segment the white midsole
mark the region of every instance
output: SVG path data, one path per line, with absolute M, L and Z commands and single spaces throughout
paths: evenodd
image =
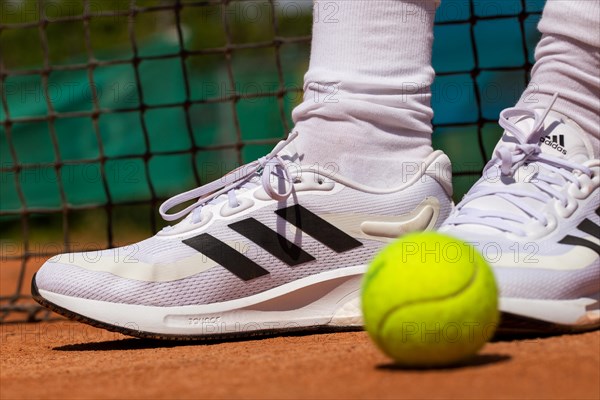
M 175 335 L 207 335 L 257 331 L 262 330 L 280 330 L 318 326 L 340 326 L 359 327 L 363 324 L 360 305 L 360 285 L 367 266 L 361 265 L 328 271 L 291 282 L 252 296 L 214 304 L 165 307 L 125 304 L 85 299 L 63 295 L 40 289 L 39 293 L 42 297 L 56 305 L 81 315 L 104 323 L 137 331 Z M 596 325 L 600 323 L 600 309 L 598 296 L 567 300 L 549 300 L 500 297 L 500 311 L 544 321 L 570 326 Z
M 599 307 L 598 296 L 592 296 L 583 298 L 568 300 L 550 300 L 500 297 L 500 311 L 531 318 L 538 320 L 571 326 L 579 326 L 594 325 L 600 323 L 600 311 Z
M 291 282 L 255 295 L 239 299 L 214 304 L 165 307 L 125 304 L 79 298 L 55 293 L 39 289 L 40 296 L 56 305 L 81 315 L 104 323 L 137 331 L 174 335 L 207 335 L 257 331 L 262 330 L 278 330 L 318 326 L 362 326 L 362 318 L 360 308 L 360 285 L 367 266 L 361 265 L 328 271 Z

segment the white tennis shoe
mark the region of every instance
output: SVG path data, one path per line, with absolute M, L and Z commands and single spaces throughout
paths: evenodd
M 293 149 L 293 134 L 266 156 L 234 171 L 219 180 L 169 199 L 160 208 L 167 221 L 185 217 L 181 222 L 160 232 L 151 238 L 129 246 L 93 253 L 62 254 L 47 261 L 33 278 L 32 293 L 39 303 L 65 316 L 99 327 L 140 337 L 190 339 L 238 336 L 319 328 L 359 329 L 362 325 L 359 300 L 361 279 L 370 260 L 387 243 L 406 232 L 437 228 L 451 211 L 451 168 L 448 156 L 437 150 L 420 164 L 399 172 L 398 186 L 394 188 L 375 189 L 352 182 L 331 171 L 302 165 Z M 169 209 L 191 200 L 192 204 L 180 212 L 168 214 Z
M 506 131 L 482 177 L 457 206 L 440 231 L 463 239 L 476 245 L 494 268 L 500 291 L 500 307 L 503 314 L 502 328 L 506 331 L 568 331 L 594 329 L 600 325 L 600 160 L 594 158 L 594 150 L 586 135 L 575 122 L 558 113 L 551 111 L 551 105 L 547 110 L 507 109 L 501 114 L 500 123 Z

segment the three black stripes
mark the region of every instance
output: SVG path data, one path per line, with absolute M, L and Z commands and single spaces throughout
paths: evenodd
M 337 253 L 345 252 L 361 246 L 362 243 L 300 205 L 296 205 L 277 210 L 276 214 Z M 316 259 L 297 245 L 291 242 L 281 235 L 253 218 L 248 218 L 228 225 L 230 228 L 253 242 L 275 257 L 293 267 Z M 241 279 L 247 281 L 268 274 L 268 271 L 244 255 L 218 239 L 209 234 L 205 233 L 182 241 L 187 245 L 202 253 Z
M 276 214 L 334 251 L 340 253 L 362 246 L 362 243 L 300 205 L 296 205 L 277 210 Z M 278 233 L 253 218 L 247 219 L 230 224 L 230 228 L 247 238 L 289 266 L 295 266 L 315 260 L 313 256 Z M 209 234 L 205 233 L 182 241 L 187 245 L 204 254 L 241 279 L 246 281 L 269 274 L 268 271 L 241 253 Z M 558 243 L 586 247 L 600 254 L 600 246 L 593 242 L 575 236 L 567 235 Z M 576 228 L 600 240 L 600 227 L 588 219 L 584 219 Z M 600 208 L 595 212 L 600 216 Z

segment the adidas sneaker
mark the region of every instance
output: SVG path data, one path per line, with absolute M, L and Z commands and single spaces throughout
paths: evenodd
M 362 327 L 359 299 L 360 282 L 368 261 L 387 243 L 406 232 L 437 228 L 451 211 L 451 169 L 448 157 L 440 151 L 435 151 L 419 165 L 413 165 L 401 174 L 396 188 L 377 189 L 355 183 L 331 171 L 302 164 L 291 143 L 297 134 L 293 133 L 267 156 L 234 171 L 219 180 L 169 199 L 159 209 L 166 220 L 184 219 L 175 225 L 164 229 L 151 238 L 132 245 L 98 252 L 62 254 L 47 261 L 32 279 L 32 293 L 39 303 L 65 316 L 99 327 L 139 337 L 187 339 L 240 336 L 317 328 L 346 329 Z M 190 201 L 190 206 L 176 213 L 169 213 L 170 209 Z
M 501 328 L 507 331 L 533 331 L 537 332 L 586 330 L 600 327 L 600 191 L 600 160 L 594 158 L 594 150 L 588 138 L 577 124 L 563 115 L 551 110 L 551 105 L 547 110 L 507 109 L 501 114 L 500 123 L 505 132 L 481 178 L 458 205 L 440 230 L 475 244 L 493 266 L 500 290 L 500 307 L 504 317 Z

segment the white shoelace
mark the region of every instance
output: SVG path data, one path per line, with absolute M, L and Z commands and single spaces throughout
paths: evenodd
M 569 198 L 565 193 L 552 185 L 564 187 L 565 183 L 571 182 L 581 189 L 581 183 L 577 176 L 584 174 L 591 178 L 593 172 L 589 168 L 567 160 L 542 153 L 539 143 L 544 131 L 544 121 L 558 97 L 556 93 L 550 105 L 540 117 L 532 110 L 521 108 L 508 108 L 501 113 L 499 123 L 503 128 L 514 136 L 518 143 L 513 148 L 503 144 L 497 148 L 494 156 L 484 169 L 484 177 L 491 168 L 498 168 L 502 176 L 511 177 L 523 165 L 537 163 L 539 170 L 526 181 L 532 187 L 527 189 L 519 189 L 509 185 L 497 185 L 491 186 L 475 185 L 457 206 L 457 213 L 447 219 L 446 224 L 456 225 L 467 224 L 483 225 L 522 236 L 526 235 L 523 225 L 534 219 L 546 226 L 548 222 L 547 216 L 539 207 L 535 207 L 523 199 L 532 199 L 546 203 L 556 198 L 564 208 L 568 205 Z M 468 207 L 469 202 L 487 196 L 498 196 L 522 212 L 515 213 L 497 209 L 484 209 Z M 523 130 L 510 120 L 516 121 L 520 117 L 530 117 L 534 119 L 534 125 L 530 132 Z
M 286 200 L 292 193 L 293 185 L 285 163 L 278 153 L 298 136 L 297 132 L 291 132 L 287 139 L 278 143 L 270 153 L 259 159 L 236 169 L 219 179 L 197 188 L 177 195 L 170 198 L 160 205 L 159 211 L 163 219 L 167 221 L 173 221 L 192 213 L 192 222 L 199 222 L 201 207 L 215 201 L 219 196 L 227 194 L 230 208 L 240 206 L 235 191 L 244 188 L 254 187 L 258 184 L 250 181 L 254 178 L 260 176 L 260 181 L 266 193 L 273 199 L 279 201 Z M 168 213 L 172 208 L 196 198 L 198 200 L 181 211 L 174 213 Z M 277 190 L 271 184 L 271 175 L 276 176 L 278 181 Z

